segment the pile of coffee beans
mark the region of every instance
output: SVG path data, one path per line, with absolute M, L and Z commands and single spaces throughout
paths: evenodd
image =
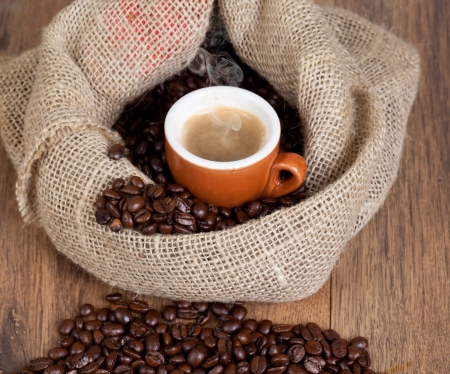
M 101 308 L 95 312 L 92 304 L 83 304 L 76 318 L 63 320 L 58 328 L 62 336 L 58 347 L 50 349 L 48 356 L 32 360 L 28 367 L 20 369 L 19 374 L 41 373 L 46 374 L 257 374 L 328 374 L 332 373 L 351 374 L 372 374 L 367 338 L 357 337 L 348 342 L 332 329 L 322 330 L 315 322 L 304 325 L 275 324 L 268 320 L 245 319 L 247 311 L 242 302 L 229 305 L 223 303 L 189 302 L 181 301 L 167 307 L 161 312 L 151 308 L 144 300 L 135 299 L 128 303 L 123 302 L 121 293 L 108 294 L 106 298 L 111 303 L 109 308 Z M 180 320 L 188 320 L 187 324 Z
M 184 234 L 222 230 L 250 220 L 272 212 L 280 206 L 289 207 L 305 196 L 306 190 L 303 186 L 287 196 L 276 199 L 268 198 L 251 202 L 243 206 L 230 209 L 207 204 L 194 198 L 183 186 L 174 183 L 164 184 L 145 185 L 141 178 L 133 175 L 127 185 L 124 179 L 120 178 L 114 180 L 110 188 L 103 191 L 102 195 L 96 200 L 96 222 L 102 225 L 108 225 L 112 231 L 118 232 L 124 228 L 134 228 L 146 235 L 151 235 L 157 233 L 166 234 L 177 233 Z
M 208 76 L 201 77 L 185 69 L 156 87 L 139 100 L 127 106 L 121 116 L 113 126 L 125 141 L 125 147 L 117 143 L 109 148 L 108 155 L 111 159 L 116 160 L 126 157 L 140 170 L 159 185 L 154 187 L 163 198 L 155 197 L 152 188 L 139 185 L 132 188 L 121 184 L 121 178 L 114 181 L 111 189 L 106 190 L 97 202 L 97 222 L 108 226 L 114 231 L 119 231 L 123 228 L 139 228 L 144 234 L 163 233 L 189 233 L 215 231 L 246 222 L 250 219 L 269 214 L 278 209 L 293 205 L 307 197 L 307 192 L 305 186 L 284 197 L 277 199 L 262 199 L 234 209 L 221 208 L 199 201 L 181 186 L 175 184 L 167 164 L 164 138 L 164 119 L 171 106 L 184 95 L 197 89 L 209 86 Z M 244 80 L 241 87 L 259 95 L 269 102 L 278 114 L 281 124 L 281 150 L 303 154 L 303 136 L 298 115 L 261 76 L 240 61 L 231 50 L 227 50 L 239 64 L 244 72 Z M 140 200 L 140 212 L 128 210 L 129 199 Z M 169 211 L 165 209 L 159 210 L 154 207 L 155 199 L 158 204 L 171 200 Z M 175 217 L 179 217 L 188 214 L 181 219 L 185 224 L 178 222 Z M 290 173 L 286 172 L 280 176 L 287 179 Z M 175 197 L 178 204 L 173 204 Z M 208 209 L 205 215 L 205 205 Z

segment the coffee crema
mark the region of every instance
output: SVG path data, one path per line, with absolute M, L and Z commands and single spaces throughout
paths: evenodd
M 265 126 L 257 116 L 250 112 L 237 108 L 221 107 L 210 110 L 201 112 L 190 117 L 185 122 L 181 136 L 181 143 L 186 150 L 195 155 L 201 158 L 213 161 L 222 162 L 229 162 L 244 159 L 258 152 L 263 146 L 267 140 L 267 131 Z

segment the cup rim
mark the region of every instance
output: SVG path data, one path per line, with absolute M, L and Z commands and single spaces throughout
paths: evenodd
M 195 165 L 209 169 L 218 170 L 234 170 L 248 167 L 259 162 L 268 156 L 278 144 L 281 133 L 280 121 L 278 115 L 270 104 L 257 94 L 241 88 L 226 86 L 214 86 L 200 89 L 190 92 L 174 103 L 166 115 L 164 127 L 165 136 L 166 140 L 177 154 L 187 161 Z M 186 150 L 177 137 L 178 131 L 187 118 L 208 108 L 225 107 L 236 107 L 250 112 L 258 117 L 267 129 L 268 133 L 267 141 L 261 149 L 249 157 L 240 160 L 224 162 L 208 160 L 197 156 Z M 217 104 L 222 94 L 226 99 L 227 103 Z M 259 108 L 256 114 L 254 108 Z M 195 104 L 199 109 L 195 110 Z

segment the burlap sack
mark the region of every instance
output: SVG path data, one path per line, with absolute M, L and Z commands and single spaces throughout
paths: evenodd
M 307 297 L 317 291 L 328 278 L 346 244 L 374 214 L 383 202 L 397 174 L 407 119 L 418 86 L 419 60 L 416 50 L 384 30 L 348 12 L 322 8 L 307 0 L 221 0 L 218 4 L 221 17 L 238 55 L 268 80 L 299 112 L 306 135 L 306 158 L 309 165 L 307 184 L 313 195 L 300 204 L 225 231 L 188 235 L 156 235 L 148 237 L 130 229 L 117 234 L 94 221 L 94 200 L 114 178 L 139 175 L 148 182 L 126 159 L 111 161 L 106 155 L 109 145 L 122 140 L 110 128 L 126 104 L 187 65 L 194 56 L 206 33 L 213 5 L 212 0 L 78 0 L 64 10 L 45 30 L 41 47 L 0 63 L 1 112 L 1 133 L 5 146 L 18 173 L 17 196 L 20 210 L 26 222 L 42 225 L 58 250 L 100 280 L 127 290 L 175 299 L 204 300 L 290 301 Z

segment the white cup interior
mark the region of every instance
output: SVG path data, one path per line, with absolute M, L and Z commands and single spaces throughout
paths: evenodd
M 275 111 L 269 103 L 259 96 L 249 91 L 240 88 L 223 86 L 214 86 L 194 91 L 184 96 L 173 105 L 166 116 L 165 123 L 165 133 L 166 139 L 174 150 L 183 158 L 189 162 L 210 169 L 223 170 L 240 169 L 251 165 L 263 159 L 271 153 L 278 143 L 280 135 L 280 121 Z M 224 162 L 213 161 L 201 158 L 191 153 L 185 149 L 181 142 L 181 138 L 183 131 L 183 127 L 189 117 L 202 112 L 212 109 L 230 107 L 247 111 L 253 114 L 259 118 L 266 128 L 266 139 L 265 143 L 258 152 L 246 158 L 234 161 Z

